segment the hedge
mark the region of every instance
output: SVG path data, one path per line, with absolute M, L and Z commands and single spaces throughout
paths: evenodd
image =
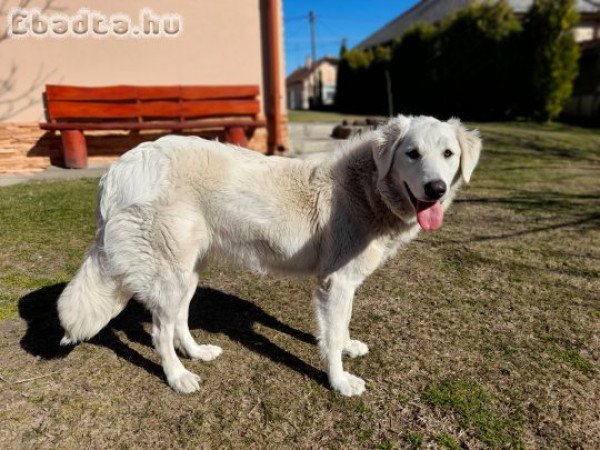
M 339 67 L 336 106 L 341 112 L 371 114 L 388 114 L 386 71 L 391 75 L 393 97 L 394 113 L 429 114 L 446 117 L 456 115 L 469 119 L 489 120 L 511 118 L 519 116 L 547 120 L 557 117 L 564 103 L 570 96 L 574 79 L 577 75 L 579 51 L 571 31 L 578 19 L 573 0 L 537 0 L 520 23 L 505 0 L 494 2 L 474 3 L 435 25 L 416 25 L 391 45 L 367 50 L 353 49 L 342 53 Z

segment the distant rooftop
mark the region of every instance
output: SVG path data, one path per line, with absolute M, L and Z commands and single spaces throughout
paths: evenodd
M 308 61 L 306 65 L 300 67 L 294 71 L 286 77 L 286 84 L 291 84 L 301 82 L 310 76 L 312 72 L 318 68 L 321 64 L 326 62 L 332 64 L 337 65 L 338 59 L 332 56 L 326 56 L 319 59 L 314 63 Z
M 470 4 L 471 0 L 422 0 L 407 11 L 384 26 L 354 47 L 360 49 L 368 48 L 387 43 L 400 36 L 412 26 L 418 23 L 434 23 L 439 21 L 450 15 L 453 11 L 464 8 Z M 600 13 L 600 0 L 576 0 L 576 9 L 583 14 L 589 14 Z M 508 0 L 509 4 L 516 13 L 524 13 L 533 5 L 533 0 Z

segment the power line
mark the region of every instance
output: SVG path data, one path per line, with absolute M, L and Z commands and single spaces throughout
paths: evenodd
M 359 19 L 347 18 L 332 16 L 324 15 L 319 15 L 320 19 L 325 19 L 332 22 L 346 23 L 361 24 L 368 23 L 379 24 L 383 24 L 381 20 L 367 19 Z
M 319 41 L 319 47 L 321 47 L 323 43 L 331 42 L 335 42 L 339 43 L 340 42 L 340 38 L 336 36 L 337 37 L 328 37 L 320 38 Z M 285 40 L 287 41 L 285 42 L 295 43 L 308 43 L 311 41 L 310 38 L 289 38 Z
M 285 30 L 286 40 L 297 36 L 300 34 L 304 34 L 305 32 L 305 24 L 300 25 L 302 26 L 297 26 L 294 28 L 286 28 Z
M 326 23 L 326 21 L 321 20 L 320 23 L 322 25 L 336 36 L 338 42 L 347 41 L 352 38 L 352 36 L 348 36 L 344 34 L 333 28 Z
M 296 16 L 288 17 L 284 17 L 284 22 L 290 22 L 301 21 L 306 19 L 306 16 L 304 15 L 300 16 Z
M 296 55 L 306 49 L 313 61 L 317 61 L 318 49 L 331 55 L 331 50 L 335 48 L 339 48 L 342 42 L 347 42 L 352 40 L 352 36 L 340 32 L 336 26 L 332 26 L 330 22 L 337 21 L 345 21 L 345 18 L 338 18 L 331 16 L 325 16 L 326 20 L 319 14 L 319 26 L 322 26 L 333 35 L 331 36 L 317 36 L 317 14 L 313 11 L 309 11 L 307 15 L 299 16 L 293 16 L 284 18 L 286 23 L 294 23 L 308 20 L 309 30 L 309 36 L 305 38 L 299 37 L 304 33 L 303 28 L 305 26 L 300 23 L 286 30 L 286 35 L 285 44 L 287 51 Z M 304 44 L 309 44 L 310 48 L 305 47 Z M 355 20 L 355 24 L 362 21 Z

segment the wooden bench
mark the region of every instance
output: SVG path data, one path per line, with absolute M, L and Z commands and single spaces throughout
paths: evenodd
M 40 123 L 40 129 L 61 132 L 65 166 L 71 168 L 82 168 L 87 166 L 87 148 L 83 130 L 165 130 L 175 132 L 183 130 L 224 130 L 224 141 L 246 147 L 248 137 L 256 128 L 266 126 L 266 121 L 260 118 L 259 86 L 136 86 L 126 85 L 102 87 L 84 87 L 60 85 L 47 85 L 44 95 L 45 108 L 47 122 Z

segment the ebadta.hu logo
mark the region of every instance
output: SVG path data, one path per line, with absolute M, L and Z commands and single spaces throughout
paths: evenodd
M 7 35 L 11 38 L 25 38 L 29 37 L 44 38 L 58 38 L 71 37 L 84 38 L 88 37 L 101 38 L 115 37 L 120 38 L 159 38 L 163 37 L 172 38 L 180 36 L 183 29 L 183 20 L 181 15 L 175 13 L 159 14 L 148 8 L 140 10 L 136 22 L 131 16 L 121 13 L 108 15 L 98 11 L 82 8 L 72 15 L 56 12 L 48 13 L 36 8 L 27 9 L 23 8 L 14 8 L 7 14 Z

